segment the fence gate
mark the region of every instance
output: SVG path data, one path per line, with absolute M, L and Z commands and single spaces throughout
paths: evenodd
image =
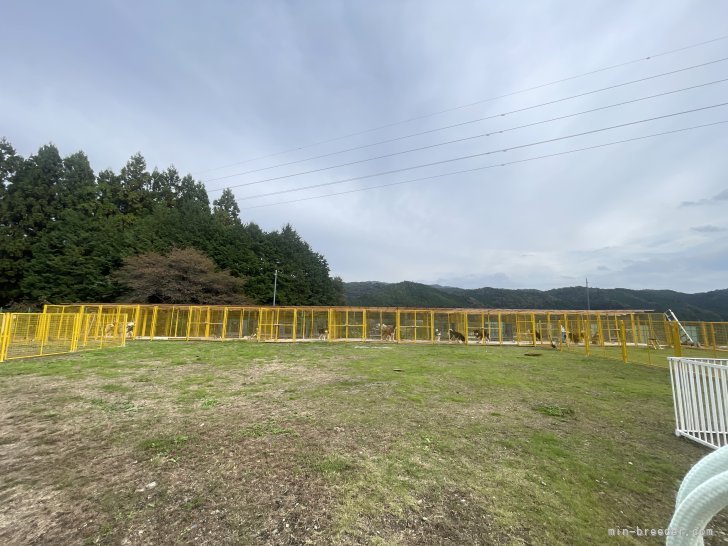
M 708 447 L 717 448 L 728 445 L 728 359 L 668 357 L 669 362 L 676 422 L 675 435 L 689 438 Z

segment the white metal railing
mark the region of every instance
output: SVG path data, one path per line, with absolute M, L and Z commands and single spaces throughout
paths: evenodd
M 689 438 L 703 445 L 716 449 L 728 444 L 728 359 L 669 357 L 669 362 L 676 423 L 675 435 Z

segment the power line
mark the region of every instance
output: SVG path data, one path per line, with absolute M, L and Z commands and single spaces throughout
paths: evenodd
M 290 189 L 243 197 L 242 199 L 251 199 L 301 191 L 321 187 L 335 185 L 347 182 L 407 171 L 427 167 L 504 152 L 568 139 L 648 122 L 678 116 L 728 105 L 728 101 L 712 105 L 654 117 L 573 134 L 529 143 L 521 145 L 510 146 L 506 148 L 493 150 L 422 164 L 348 178 L 336 181 L 322 183 Z
M 545 83 L 500 95 L 495 96 L 470 103 L 421 115 L 363 130 L 327 139 L 269 154 L 201 171 L 195 174 L 201 174 L 273 157 L 340 140 L 411 122 L 462 109 L 476 105 L 544 88 L 550 86 L 636 63 L 648 61 L 658 57 L 664 56 L 728 39 L 728 34 L 679 48 L 678 48 L 627 61 Z
M 728 81 L 728 78 L 725 78 L 680 89 L 665 92 L 582 111 L 505 129 L 495 130 L 485 133 L 437 143 L 429 145 L 390 153 L 340 164 L 303 172 L 290 174 L 258 181 L 243 184 L 237 187 L 304 175 L 367 162 L 434 148 L 504 133 L 538 125 L 548 123 L 629 104 L 712 85 Z M 341 153 L 341 151 L 283 164 L 277 166 L 283 166 Z M 273 166 L 248 172 L 256 172 L 277 167 Z M 369 147 L 376 145 L 376 143 L 353 149 Z
M 241 208 L 241 210 L 249 210 L 318 199 L 378 189 L 450 176 L 480 171 L 495 168 L 560 156 L 631 142 L 708 127 L 728 123 L 728 119 L 721 121 L 663 132 L 605 143 L 597 145 L 550 154 L 479 167 L 406 180 L 362 188 L 358 188 L 339 192 L 265 204 Z
M 567 101 L 629 85 L 646 81 L 718 63 L 728 61 L 728 56 L 716 60 L 634 80 L 546 102 L 471 120 L 390 139 L 367 145 L 360 146 L 337 152 L 322 155 L 315 157 L 259 169 L 256 169 L 205 180 L 206 183 L 235 177 L 296 163 L 369 147 L 380 144 L 389 143 L 453 128 L 501 117 Z M 303 175 L 357 163 L 362 161 L 356 161 L 338 165 L 264 179 L 242 185 L 251 185 Z M 217 188 L 208 191 L 221 191 L 225 188 Z

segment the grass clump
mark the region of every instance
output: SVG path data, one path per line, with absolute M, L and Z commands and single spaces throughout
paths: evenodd
M 210 408 L 218 405 L 220 401 L 215 398 L 205 398 L 207 399 L 203 399 L 201 406 L 203 408 Z
M 339 455 L 333 454 L 334 455 L 329 455 L 319 460 L 312 462 L 311 466 L 313 470 L 323 474 L 340 474 L 354 469 L 354 465 L 347 459 Z
M 139 446 L 143 451 L 160 456 L 166 456 L 181 449 L 190 439 L 190 437 L 186 435 L 170 435 L 156 438 L 151 438 L 140 442 Z
M 533 408 L 537 412 L 548 416 L 564 418 L 572 417 L 576 414 L 572 407 L 565 406 L 561 406 L 556 404 L 541 404 L 543 405 L 538 405 Z

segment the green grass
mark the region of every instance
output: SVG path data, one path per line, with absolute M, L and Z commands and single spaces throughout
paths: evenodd
M 344 457 L 334 454 L 330 454 L 319 460 L 313 461 L 310 466 L 316 471 L 325 474 L 339 474 L 353 469 L 354 468 L 353 464 Z
M 554 404 L 537 405 L 533 409 L 538 412 L 548 416 L 564 418 L 573 416 L 575 412 L 572 408 L 568 407 L 562 407 L 558 405 Z
M 652 350 L 653 367 L 622 363 L 599 356 L 539 349 L 539 358 L 525 356 L 534 348 L 387 345 L 388 350 L 364 350 L 352 344 L 298 344 L 134 342 L 127 348 L 0 364 L 0 474 L 6 477 L 0 493 L 14 526 L 0 530 L 4 543 L 28 542 L 35 531 L 30 522 L 49 518 L 41 542 L 121 542 L 129 535 L 150 543 L 207 541 L 212 543 L 543 544 L 660 543 L 655 539 L 607 536 L 608 528 L 665 528 L 672 513 L 675 492 L 686 471 L 708 450 L 675 436 L 669 375 Z M 710 527 L 728 531 L 722 515 Z
M 151 438 L 142 441 L 139 445 L 140 449 L 153 455 L 167 455 L 182 450 L 184 445 L 190 440 L 189 436 L 183 435 L 172 435 L 170 436 L 166 436 Z

